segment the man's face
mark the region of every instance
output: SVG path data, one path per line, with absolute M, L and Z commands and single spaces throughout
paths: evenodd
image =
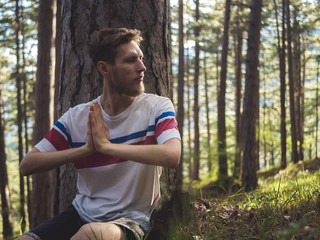
M 122 45 L 118 47 L 117 52 L 115 59 L 115 63 L 113 65 L 109 65 L 111 79 L 110 82 L 110 86 L 114 92 L 115 91 L 121 95 L 136 97 L 144 92 L 144 85 L 143 81 L 144 75 L 146 68 L 143 63 L 143 53 L 137 44 L 133 41 Z

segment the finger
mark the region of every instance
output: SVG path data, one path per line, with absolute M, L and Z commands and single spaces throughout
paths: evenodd
M 98 115 L 100 117 L 101 116 L 102 118 L 102 111 L 100 106 L 97 102 L 96 104 L 94 104 L 93 108 L 97 117 Z
M 107 139 L 111 138 L 110 137 L 109 134 L 109 129 L 107 124 L 105 124 L 105 131 Z

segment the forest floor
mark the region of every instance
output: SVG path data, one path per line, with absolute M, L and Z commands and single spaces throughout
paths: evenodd
M 200 197 L 191 197 L 191 216 L 188 221 L 184 221 L 171 235 L 170 239 L 194 239 L 198 240 L 229 239 L 248 239 L 252 240 L 257 239 L 286 239 L 290 240 L 295 239 L 320 239 L 320 159 L 308 162 L 300 162 L 297 164 L 289 164 L 285 171 L 278 168 L 272 168 L 266 171 L 260 171 L 258 174 L 258 187 L 254 192 L 247 193 L 238 188 L 218 187 L 211 183 L 211 197 L 209 188 L 203 188 L 204 192 L 201 192 Z

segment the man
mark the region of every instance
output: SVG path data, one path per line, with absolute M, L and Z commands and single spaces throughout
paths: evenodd
M 21 163 L 20 168 L 23 175 L 28 175 L 56 168 L 68 162 L 73 162 L 78 172 L 78 193 L 71 206 L 62 213 L 18 238 L 22 240 L 33 239 L 49 240 L 66 239 L 78 240 L 85 239 L 102 239 L 106 240 L 139 239 L 149 231 L 149 218 L 160 197 L 160 182 L 161 166 L 173 168 L 177 166 L 180 158 L 181 146 L 180 137 L 174 115 L 174 107 L 169 99 L 155 95 L 144 93 L 144 85 L 143 80 L 146 69 L 143 63 L 143 54 L 139 46 L 142 39 L 139 30 L 119 29 L 105 29 L 95 32 L 91 37 L 90 55 L 103 79 L 103 94 L 91 102 L 79 105 L 70 109 L 57 121 L 52 129 L 24 158 Z

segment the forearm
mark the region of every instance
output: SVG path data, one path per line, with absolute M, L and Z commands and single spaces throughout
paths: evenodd
M 105 144 L 98 150 L 102 153 L 123 159 L 126 159 L 144 164 L 161 166 L 165 167 L 174 168 L 179 164 L 181 151 L 181 142 L 177 139 L 172 139 L 167 141 L 167 142 L 163 144 L 147 145 L 137 145 L 115 144 Z
M 29 175 L 54 169 L 68 162 L 71 162 L 80 157 L 86 156 L 86 155 L 90 154 L 90 150 L 84 145 L 84 146 L 77 148 L 73 148 L 65 150 L 53 152 L 41 152 L 35 148 L 30 151 L 23 159 L 20 165 L 20 170 L 22 174 L 26 176 Z

